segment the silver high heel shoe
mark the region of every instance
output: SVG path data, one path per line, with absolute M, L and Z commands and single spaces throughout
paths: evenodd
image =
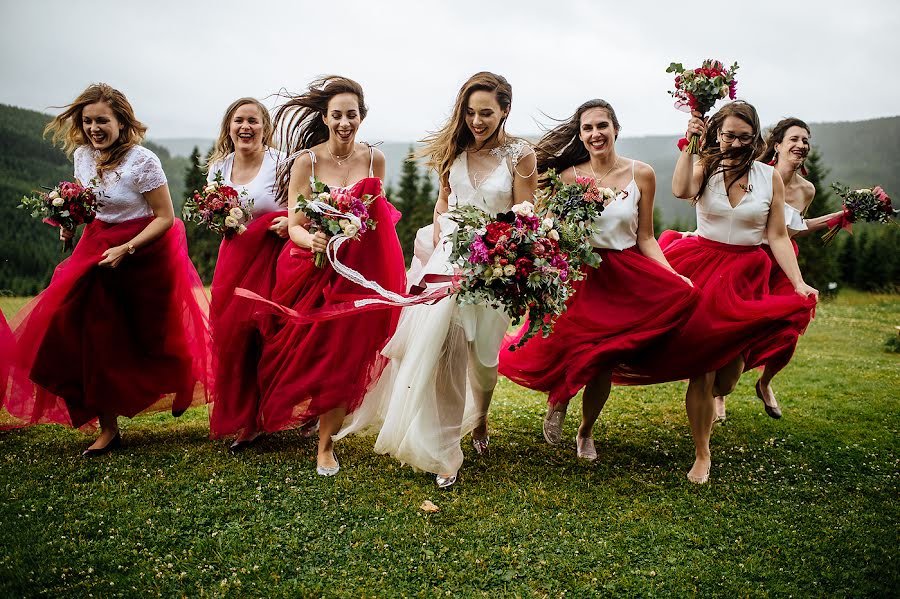
M 489 443 L 489 435 L 483 439 L 472 438 L 472 444 L 474 449 L 478 455 L 483 455 L 487 452 Z
M 455 474 L 444 476 L 446 475 L 436 474 L 436 483 L 439 488 L 447 488 L 451 486 L 456 483 L 457 479 L 457 475 Z

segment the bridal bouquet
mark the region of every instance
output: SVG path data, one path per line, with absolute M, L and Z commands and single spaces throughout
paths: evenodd
M 457 207 L 447 215 L 459 225 L 451 236 L 451 262 L 457 267 L 458 301 L 461 305 L 472 304 L 488 305 L 503 310 L 518 324 L 527 312 L 529 316 L 529 327 L 519 342 L 518 347 L 539 332 L 548 336 L 555 320 L 565 309 L 566 302 L 572 293 L 573 272 L 568 255 L 561 246 L 561 224 L 559 220 L 549 216 L 542 218 L 537 215 L 531 202 L 524 202 L 514 206 L 512 210 L 494 217 L 473 206 Z
M 701 67 L 686 70 L 681 63 L 671 63 L 666 72 L 676 74 L 675 81 L 675 90 L 667 92 L 676 99 L 675 107 L 688 112 L 696 111 L 705 116 L 718 100 L 726 98 L 734 99 L 736 95 L 736 88 L 737 82 L 734 76 L 738 68 L 737 61 L 727 70 L 721 61 L 711 59 L 703 60 Z M 689 153 L 694 154 L 699 153 L 699 136 L 693 135 L 687 145 Z M 684 139 L 678 146 L 683 147 Z
M 852 232 L 852 222 L 876 222 L 887 223 L 897 216 L 898 211 L 892 207 L 891 199 L 881 187 L 867 188 L 852 190 L 837 183 L 833 183 L 832 188 L 843 200 L 842 213 L 826 222 L 829 229 L 822 237 L 824 243 L 828 244 L 833 240 L 841 229 Z
M 221 173 L 217 171 L 214 181 L 210 183 L 201 191 L 195 190 L 191 196 L 186 199 L 182 211 L 182 215 L 185 220 L 204 226 L 215 233 L 227 237 L 242 233 L 246 230 L 246 223 L 250 221 L 253 199 L 247 199 L 246 191 L 239 192 L 229 185 L 225 185 Z
M 55 227 L 59 227 L 74 231 L 78 225 L 92 222 L 96 215 L 96 209 L 99 204 L 93 191 L 75 182 L 61 182 L 49 192 L 23 197 L 20 202 L 19 208 L 30 211 L 32 217 L 41 218 L 43 222 Z M 72 239 L 65 239 L 62 245 L 62 252 L 72 249 Z
M 368 206 L 376 197 L 368 193 L 360 198 L 354 197 L 347 189 L 331 189 L 319 180 L 314 180 L 311 196 L 308 200 L 303 194 L 298 196 L 296 210 L 305 214 L 311 222 L 310 232 L 321 231 L 332 237 L 339 236 L 356 240 L 368 230 L 375 229 L 377 222 L 369 216 Z M 324 268 L 325 253 L 315 253 L 314 263 L 317 268 Z

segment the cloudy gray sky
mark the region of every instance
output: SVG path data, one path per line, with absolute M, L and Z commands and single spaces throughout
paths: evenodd
M 491 70 L 505 75 L 515 90 L 510 130 L 521 135 L 538 131 L 538 122 L 548 123 L 542 113 L 564 118 L 586 99 L 602 96 L 615 106 L 626 135 L 669 134 L 683 131 L 685 115 L 675 110 L 667 93 L 673 78 L 664 71 L 671 60 L 693 66 L 707 56 L 740 63 L 738 95 L 756 105 L 765 124 L 791 114 L 812 121 L 854 120 L 900 114 L 900 77 L 896 76 L 900 54 L 900 5 L 892 0 L 711 2 L 548 0 L 541 1 L 323 0 L 319 2 L 268 0 L 116 0 L 2 0 L 4 32 L 0 39 L 0 102 L 53 113 L 52 107 L 70 102 L 89 82 L 104 81 L 124 91 L 154 137 L 213 137 L 224 108 L 236 97 L 251 95 L 263 98 L 282 88 L 297 92 L 316 75 L 335 72 L 355 78 L 365 87 L 370 113 L 360 137 L 368 140 L 409 141 L 438 126 L 447 116 L 460 83 L 477 70 Z

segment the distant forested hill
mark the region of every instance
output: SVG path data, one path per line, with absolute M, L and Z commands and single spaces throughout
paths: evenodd
M 35 293 L 45 287 L 54 268 L 61 258 L 57 233 L 48 226 L 33 219 L 25 212 L 16 208 L 21 197 L 43 187 L 52 187 L 60 181 L 73 179 L 72 163 L 61 150 L 52 146 L 42 135 L 43 129 L 52 117 L 43 113 L 0 104 L 0 292 L 21 295 Z M 169 180 L 169 185 L 176 209 L 180 209 L 184 194 L 184 175 L 188 161 L 186 157 L 172 156 L 167 149 L 145 141 L 146 146 L 158 155 Z
M 16 207 L 21 196 L 43 186 L 50 186 L 73 176 L 71 163 L 61 151 L 42 138 L 42 130 L 51 117 L 47 114 L 0 104 L 0 293 L 31 294 L 41 290 L 48 282 L 53 269 L 61 258 L 56 234 L 48 226 L 34 220 Z M 900 195 L 900 116 L 856 122 L 824 123 L 812 124 L 814 145 L 820 153 L 823 165 L 829 172 L 826 182 L 839 181 L 852 187 L 867 186 L 879 183 L 896 198 Z M 618 144 L 619 154 L 647 162 L 656 170 L 658 185 L 656 202 L 663 224 L 679 223 L 683 227 L 693 226 L 693 209 L 690 204 L 673 198 L 668 190 L 677 154 L 676 136 L 620 137 Z M 205 154 L 212 140 L 193 139 L 160 139 L 158 144 L 145 142 L 161 158 L 177 212 L 183 202 L 188 146 L 198 145 Z M 387 158 L 387 178 L 389 183 L 398 184 L 410 143 L 388 142 L 379 146 Z

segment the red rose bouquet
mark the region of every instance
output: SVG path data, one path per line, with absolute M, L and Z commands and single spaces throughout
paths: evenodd
M 711 59 L 703 60 L 702 66 L 694 69 L 685 69 L 681 63 L 671 63 L 666 72 L 676 74 L 675 81 L 675 90 L 667 92 L 676 99 L 675 106 L 681 110 L 688 112 L 695 111 L 705 115 L 709 112 L 718 100 L 726 98 L 734 99 L 736 95 L 736 88 L 737 82 L 734 76 L 738 68 L 737 61 L 727 70 L 721 61 Z M 699 154 L 699 136 L 693 135 L 689 142 L 683 140 L 678 143 L 681 149 L 686 143 L 690 154 Z
M 76 182 L 61 182 L 48 192 L 22 198 L 19 208 L 29 210 L 33 218 L 41 218 L 43 222 L 55 227 L 59 227 L 74 231 L 78 225 L 92 222 L 96 215 L 96 210 L 99 205 L 96 196 L 92 190 L 83 186 Z M 72 239 L 65 239 L 62 245 L 62 252 L 72 249 Z

